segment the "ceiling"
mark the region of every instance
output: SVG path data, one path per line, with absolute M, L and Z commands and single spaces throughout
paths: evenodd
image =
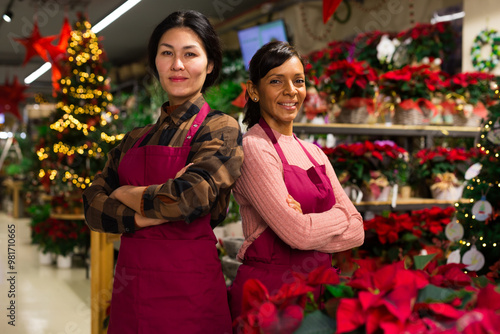
M 216 27 L 225 27 L 232 22 L 251 12 L 255 12 L 266 3 L 273 3 L 277 0 L 143 0 L 111 24 L 98 33 L 102 40 L 102 44 L 109 60 L 114 66 L 118 66 L 143 59 L 146 54 L 147 42 L 152 31 L 157 24 L 173 11 L 183 9 L 193 9 L 204 13 Z M 58 35 L 62 26 L 64 17 L 67 14 L 71 24 L 75 22 L 77 12 L 82 11 L 87 14 L 91 24 L 95 24 L 121 5 L 126 0 L 14 0 L 11 9 L 13 13 L 13 20 L 9 24 L 0 18 L 0 84 L 17 76 L 21 82 L 27 76 L 40 67 L 44 62 L 40 57 L 35 56 L 24 66 L 22 65 L 25 54 L 25 47 L 12 39 L 28 37 L 32 33 L 34 19 L 37 15 L 41 36 Z M 50 89 L 50 71 L 30 85 L 29 91 Z M 5 11 L 10 0 L 0 0 L 0 9 L 2 15 Z

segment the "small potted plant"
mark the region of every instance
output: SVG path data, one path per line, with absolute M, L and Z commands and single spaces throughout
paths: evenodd
M 445 94 L 445 98 L 441 105 L 444 111 L 451 115 L 452 119 L 448 120 L 447 122 L 457 126 L 479 126 L 481 122 L 488 114 L 484 104 L 488 105 L 493 100 L 494 96 L 495 78 L 492 74 L 481 72 L 467 72 L 456 74 L 447 79 L 446 84 L 449 93 Z
M 364 191 L 363 199 L 371 200 L 376 200 L 383 201 L 387 200 L 392 186 L 397 183 L 398 167 L 400 164 L 409 162 L 408 152 L 391 141 L 376 141 L 374 142 L 367 141 L 348 144 L 342 144 L 338 145 L 332 149 L 324 149 L 339 177 L 340 182 L 344 187 L 353 186 Z
M 420 180 L 424 181 L 430 188 L 433 198 L 453 201 L 461 198 L 464 185 L 465 172 L 472 163 L 472 158 L 480 153 L 476 150 L 469 150 L 460 147 L 456 148 L 449 148 L 438 146 L 438 147 L 421 149 L 414 154 L 415 168 L 416 177 Z
M 408 65 L 403 68 L 387 72 L 381 75 L 379 79 L 379 90 L 385 101 L 383 108 L 389 115 L 393 112 L 393 118 L 392 122 L 395 124 L 414 125 L 419 125 L 427 122 L 424 112 L 420 107 L 424 105 L 427 109 L 434 110 L 436 108 L 431 101 L 435 91 L 445 84 L 438 72 L 431 70 L 429 65 L 412 66 Z

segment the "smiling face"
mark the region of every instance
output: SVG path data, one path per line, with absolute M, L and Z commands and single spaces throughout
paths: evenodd
M 258 86 L 254 85 L 250 80 L 247 84 L 250 98 L 255 100 L 256 97 L 259 103 L 261 114 L 271 128 L 285 135 L 291 135 L 293 130 L 293 122 L 306 96 L 306 92 L 304 68 L 299 58 L 294 56 L 286 61 L 281 65 L 270 70 L 264 77 L 260 79 Z
M 159 42 L 155 62 L 158 72 L 161 85 L 168 95 L 171 105 L 179 105 L 201 94 L 201 90 L 205 81 L 206 76 L 213 70 L 213 64 L 209 62 L 202 41 L 194 31 L 188 28 L 182 27 L 170 29 L 163 34 Z

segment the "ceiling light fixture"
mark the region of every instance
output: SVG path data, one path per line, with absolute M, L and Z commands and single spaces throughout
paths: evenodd
M 102 20 L 93 26 L 92 30 L 95 34 L 101 31 L 106 27 L 117 19 L 142 0 L 128 0 L 125 2 Z M 41 66 L 41 67 L 31 74 L 24 79 L 25 84 L 30 84 L 41 76 L 51 68 L 50 62 L 47 62 Z
M 10 23 L 12 20 L 13 15 L 12 11 L 9 10 L 7 11 L 3 14 L 3 20 L 6 22 Z
M 11 9 L 12 5 L 14 1 L 15 0 L 10 0 L 10 1 L 7 6 L 6 10 L 3 15 L 3 19 L 4 21 L 9 23 L 11 22 L 13 17 L 13 13 Z

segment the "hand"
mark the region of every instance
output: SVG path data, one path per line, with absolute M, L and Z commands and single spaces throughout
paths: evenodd
M 168 221 L 164 219 L 157 219 L 145 217 L 141 215 L 136 213 L 135 216 L 135 222 L 136 228 L 142 228 L 150 226 L 161 225 L 159 224 L 167 223 Z
M 192 163 L 190 163 L 184 167 L 180 170 L 178 171 L 175 177 L 176 178 L 177 178 L 184 174 L 188 168 L 192 165 L 194 164 Z
M 297 212 L 302 214 L 302 211 L 300 203 L 295 200 L 291 195 L 288 195 L 287 200 L 286 200 L 289 206 L 293 209 L 297 211 Z

